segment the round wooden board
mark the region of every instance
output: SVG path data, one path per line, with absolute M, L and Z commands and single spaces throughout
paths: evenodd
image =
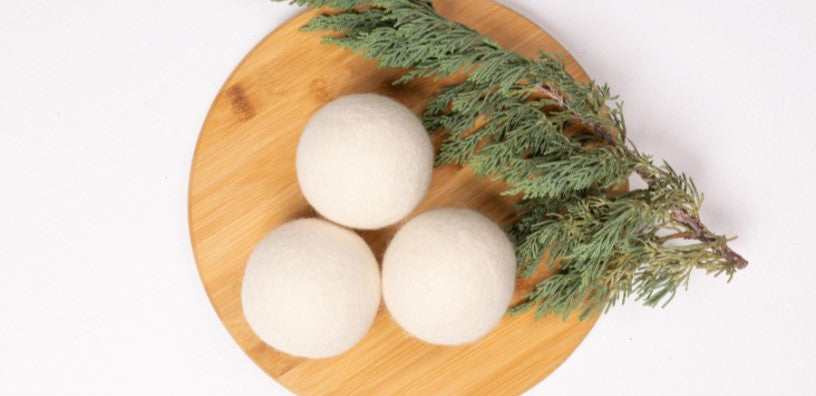
M 312 9 L 291 19 L 265 38 L 239 65 L 218 94 L 201 131 L 190 175 L 189 218 L 192 244 L 200 275 L 215 310 L 237 343 L 266 372 L 296 394 L 518 394 L 538 383 L 561 364 L 589 332 L 595 321 L 547 317 L 535 322 L 533 312 L 517 317 L 505 317 L 500 325 L 477 343 L 458 347 L 433 346 L 412 338 L 394 323 L 382 305 L 369 334 L 353 349 L 335 358 L 314 360 L 292 357 L 263 344 L 251 331 L 242 313 L 240 287 L 246 261 L 254 245 L 270 230 L 287 221 L 316 215 L 300 193 L 294 169 L 295 148 L 301 131 L 312 113 L 325 103 L 341 95 L 372 91 L 395 98 L 419 114 L 440 84 L 425 80 L 394 88 L 390 83 L 400 75 L 399 71 L 378 70 L 372 62 L 343 50 L 320 44 L 320 33 L 304 33 L 297 30 L 318 12 Z M 487 0 L 435 0 L 439 13 L 488 35 L 510 49 L 532 56 L 539 50 L 564 54 L 569 72 L 578 79 L 589 80 L 578 64 L 553 38 L 519 14 Z M 412 216 L 436 207 L 459 206 L 472 208 L 504 225 L 512 218 L 513 198 L 499 195 L 502 185 L 475 178 L 467 168 L 448 166 L 435 169 L 430 191 Z M 379 259 L 399 224 L 386 229 L 361 232 Z M 515 299 L 534 282 L 548 274 L 541 273 L 528 282 L 518 282 Z

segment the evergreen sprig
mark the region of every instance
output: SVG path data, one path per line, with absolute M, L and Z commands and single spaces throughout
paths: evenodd
M 325 43 L 343 47 L 378 62 L 379 67 L 408 69 L 396 84 L 419 78 L 443 78 L 459 73 L 468 75 L 465 81 L 444 87 L 427 107 L 422 118 L 428 130 L 447 133 L 437 157 L 437 165 L 453 163 L 470 166 L 478 176 L 504 181 L 511 187 L 503 193 L 519 196 L 517 221 L 507 229 L 516 247 L 519 276 L 530 277 L 543 267 L 557 270 L 553 275 L 539 282 L 510 313 L 519 313 L 535 307 L 538 318 L 552 313 L 566 317 L 576 310 L 583 319 L 632 297 L 650 306 L 669 303 L 679 287 L 686 287 L 693 268 L 729 278 L 748 263 L 727 246 L 728 238 L 710 232 L 698 218 L 702 197 L 689 177 L 672 169 L 668 163 L 656 164 L 627 140 L 622 107 L 606 86 L 577 81 L 567 73 L 563 58 L 542 52 L 532 59 L 507 50 L 491 39 L 437 14 L 428 0 L 292 0 L 294 4 L 335 9 L 312 19 L 302 30 L 335 32 L 323 38 Z M 647 184 L 647 188 L 611 193 L 636 172 Z

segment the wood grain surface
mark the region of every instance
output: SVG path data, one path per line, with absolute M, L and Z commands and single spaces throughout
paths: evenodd
M 332 99 L 349 93 L 375 92 L 392 97 L 419 114 L 440 84 L 425 80 L 394 88 L 391 83 L 401 72 L 378 70 L 373 63 L 346 51 L 320 44 L 320 33 L 302 33 L 297 29 L 317 13 L 313 9 L 295 17 L 267 36 L 238 66 L 216 97 L 202 129 L 193 160 L 189 192 L 189 219 L 192 244 L 202 282 L 219 316 L 240 347 L 267 373 L 296 394 L 419 394 L 518 394 L 530 388 L 556 369 L 580 343 L 595 322 L 549 317 L 535 322 L 532 314 L 504 318 L 498 327 L 476 343 L 458 347 L 433 346 L 414 339 L 394 323 L 382 304 L 372 328 L 362 341 L 351 350 L 335 358 L 315 360 L 292 357 L 263 344 L 250 329 L 242 313 L 240 290 L 245 264 L 253 247 L 268 231 L 289 220 L 316 215 L 301 194 L 295 175 L 295 149 L 302 129 L 313 112 Z M 570 74 L 586 82 L 587 78 L 583 70 L 556 41 L 530 21 L 503 6 L 484 0 L 439 0 L 434 2 L 440 13 L 490 36 L 508 48 L 532 56 L 537 49 L 564 54 Z M 502 185 L 475 178 L 467 168 L 446 166 L 435 169 L 430 191 L 412 215 L 443 206 L 470 207 L 505 225 L 512 217 L 513 198 L 499 195 Z M 399 225 L 360 233 L 379 258 Z M 548 274 L 541 273 L 529 282 L 518 282 L 515 299 L 534 282 Z

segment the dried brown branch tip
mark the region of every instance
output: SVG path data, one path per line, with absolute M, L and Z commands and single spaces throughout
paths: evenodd
M 489 38 L 437 14 L 428 0 L 295 0 L 291 3 L 334 9 L 311 20 L 302 30 L 332 32 L 323 41 L 377 60 L 379 67 L 408 69 L 396 85 L 420 78 L 442 78 L 457 73 L 467 74 L 467 80 L 441 88 L 426 108 L 422 118 L 428 130 L 445 135 L 436 164 L 454 163 L 469 167 L 480 177 L 501 180 L 511 187 L 504 193 L 518 196 L 517 221 L 507 227 L 518 256 L 518 276 L 527 278 L 543 267 L 557 269 L 555 274 L 538 283 L 510 313 L 535 309 L 538 317 L 554 314 L 566 317 L 574 313 L 585 319 L 631 297 L 650 306 L 668 303 L 680 287 L 686 287 L 694 268 L 730 279 L 737 270 L 747 267 L 747 261 L 727 245 L 729 238 L 712 233 L 699 219 L 702 197 L 689 177 L 676 171 L 667 163 L 656 164 L 629 141 L 621 105 L 605 85 L 578 82 L 566 72 L 563 58 L 543 52 L 531 59 L 507 50 Z M 646 182 L 646 187 L 617 194 L 607 194 L 636 173 Z M 577 128 L 588 132 L 564 134 Z M 476 119 L 484 121 L 475 128 Z

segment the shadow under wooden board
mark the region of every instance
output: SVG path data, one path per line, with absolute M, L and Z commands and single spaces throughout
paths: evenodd
M 354 348 L 338 357 L 316 360 L 293 357 L 267 346 L 252 332 L 242 313 L 240 290 L 246 261 L 254 245 L 269 231 L 282 223 L 301 217 L 317 216 L 300 192 L 295 173 L 295 150 L 301 131 L 313 112 L 330 100 L 349 93 L 376 92 L 394 98 L 419 114 L 440 84 L 428 80 L 397 87 L 390 84 L 401 72 L 377 69 L 374 62 L 334 47 L 320 44 L 320 33 L 305 33 L 297 30 L 318 12 L 311 10 L 294 17 L 265 38 L 240 64 L 217 95 L 204 124 L 193 159 L 189 193 L 189 217 L 192 245 L 202 281 L 216 312 L 238 344 L 266 372 L 296 394 L 518 394 L 532 387 L 558 367 L 581 342 L 596 321 L 578 321 L 575 314 L 567 321 L 551 316 L 535 322 L 533 313 L 503 319 L 497 327 L 477 343 L 458 347 L 432 346 L 411 337 L 394 322 L 382 304 L 369 333 Z M 589 80 L 578 63 L 551 37 L 528 20 L 509 9 L 486 0 L 441 0 L 433 2 L 441 14 L 490 36 L 508 48 L 532 57 L 539 50 L 564 54 L 569 72 L 581 81 Z M 499 195 L 503 185 L 475 178 L 467 168 L 446 166 L 435 169 L 429 193 L 410 217 L 433 208 L 448 206 L 470 207 L 503 225 L 512 219 L 513 198 Z M 385 229 L 360 232 L 380 260 L 388 242 L 400 224 Z M 542 272 L 529 281 L 517 283 L 515 300 L 537 280 L 548 275 Z

